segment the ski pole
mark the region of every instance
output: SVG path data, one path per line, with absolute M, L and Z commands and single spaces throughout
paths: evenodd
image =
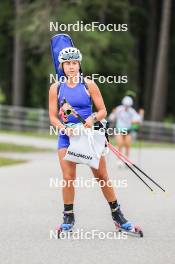
M 165 192 L 165 190 L 156 182 L 142 170 L 131 161 L 123 154 L 118 150 L 113 145 L 108 142 L 107 143 L 112 152 L 116 154 L 125 164 L 146 186 L 152 191 L 154 190 L 143 180 L 131 166 L 135 167 L 138 170 L 151 181 L 158 187 L 163 191 Z M 64 97 L 63 101 L 62 106 L 66 103 L 69 107 L 71 109 L 68 109 L 64 111 L 66 115 L 72 114 L 76 117 L 84 124 L 87 122 L 73 109 L 73 108 L 67 101 Z M 103 124 L 101 123 L 103 127 L 104 128 Z
M 70 108 L 71 109 L 67 109 L 63 112 L 67 115 L 73 114 L 76 118 L 77 117 L 84 125 L 86 122 L 73 108 L 66 100 L 64 97 L 62 104 L 62 106 L 66 103 Z
M 144 181 L 132 167 L 124 160 L 118 152 L 117 153 L 113 145 L 109 143 L 108 144 L 109 148 L 112 152 L 118 156 L 118 158 L 122 160 L 125 164 L 138 178 L 152 191 L 154 190 Z
M 158 187 L 163 191 L 165 192 L 165 190 L 154 180 L 149 176 L 141 169 L 131 161 L 122 153 L 118 150 L 112 145 L 109 143 L 111 147 L 112 146 L 118 154 L 120 156 L 126 161 L 134 167 L 143 174 L 151 181 Z

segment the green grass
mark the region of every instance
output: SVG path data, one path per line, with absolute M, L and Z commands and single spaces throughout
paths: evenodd
M 26 160 L 22 160 L 12 159 L 0 157 L 0 168 L 2 166 L 6 166 L 19 164 L 27 162 Z
M 144 141 L 140 140 L 142 141 L 136 141 L 132 143 L 132 148 L 175 148 L 175 144 L 171 143 L 173 144 L 167 143 L 160 143 L 150 142 Z M 116 141 L 113 137 L 111 140 L 110 138 L 110 143 L 116 146 Z
M 0 142 L 0 152 L 21 152 L 25 153 L 32 152 L 45 152 L 52 151 L 52 149 L 46 148 L 39 148 L 31 146 L 21 145 L 19 145 L 11 143 L 4 143 Z
M 175 148 L 175 144 L 171 143 L 173 144 L 167 143 L 158 143 L 152 142 L 140 141 L 142 142 L 136 141 L 138 142 L 135 142 L 131 145 L 135 148 L 141 148 L 139 147 L 146 148 Z
M 55 135 L 50 135 L 49 133 L 49 129 L 48 132 L 41 132 L 25 131 L 14 131 L 4 130 L 0 130 L 0 134 L 4 133 L 2 134 L 13 135 L 19 135 L 33 137 L 41 138 L 54 139 L 58 136 Z

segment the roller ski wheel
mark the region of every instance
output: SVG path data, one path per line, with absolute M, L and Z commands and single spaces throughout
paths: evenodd
M 61 234 L 64 233 L 65 235 L 69 233 L 70 234 L 72 233 L 75 221 L 74 217 L 74 213 L 72 211 L 70 212 L 63 212 L 64 216 L 63 217 L 63 223 L 61 225 L 57 225 L 55 229 L 57 233 L 57 238 L 59 239 L 61 238 Z
M 120 206 L 119 204 L 116 208 L 112 209 L 112 217 L 117 231 L 121 232 L 125 232 L 126 234 L 140 236 L 138 237 L 143 237 L 143 233 L 140 227 L 136 225 L 133 225 L 131 222 L 127 221 L 122 212 L 120 208 Z
M 121 225 L 115 222 L 114 223 L 117 231 L 120 232 L 126 233 L 126 234 L 135 236 L 139 237 L 143 237 L 143 232 L 139 226 L 138 225 L 134 225 L 129 222 L 124 223 L 126 224 Z
M 56 229 L 57 234 L 57 238 L 60 239 L 61 238 L 61 234 L 65 233 L 63 234 L 67 235 L 68 233 L 71 234 L 72 234 L 73 230 L 73 226 L 71 225 L 72 226 L 66 225 L 66 226 L 62 224 L 60 226 L 56 226 L 55 231 Z

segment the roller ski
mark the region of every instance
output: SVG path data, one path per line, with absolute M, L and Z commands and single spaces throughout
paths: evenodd
M 123 214 L 120 209 L 120 206 L 116 207 L 118 208 L 112 209 L 112 216 L 116 229 L 116 231 L 121 232 L 123 232 L 129 235 L 137 236 L 139 237 L 143 237 L 143 233 L 140 227 L 136 225 L 133 225 L 131 222 L 127 221 L 123 215 Z
M 58 239 L 61 238 L 61 234 L 63 233 L 65 234 L 72 233 L 74 224 L 75 222 L 74 214 L 72 210 L 70 211 L 64 211 L 63 214 L 63 223 L 60 225 L 56 226 L 56 230 Z

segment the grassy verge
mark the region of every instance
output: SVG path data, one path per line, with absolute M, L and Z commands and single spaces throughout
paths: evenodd
M 22 160 L 12 159 L 0 157 L 0 168 L 2 166 L 6 166 L 18 164 L 28 162 L 26 160 Z
M 41 148 L 30 146 L 23 145 L 19 145 L 11 143 L 2 143 L 1 141 L 0 146 L 0 152 L 21 152 L 25 153 L 32 152 L 45 152 L 52 151 L 52 149 L 46 148 Z
M 140 142 L 138 141 L 132 144 L 134 145 L 131 145 L 135 148 L 141 148 L 139 147 L 146 148 L 175 148 L 175 144 L 165 143 L 160 143 L 150 142 L 142 141 Z
M 48 132 L 41 132 L 25 131 L 14 131 L 4 130 L 0 130 L 0 134 L 15 135 L 27 136 L 32 137 L 42 138 L 53 139 L 57 138 L 57 135 L 50 135 L 49 133 L 49 129 Z
M 132 148 L 175 148 L 175 144 L 165 143 L 160 143 L 150 142 L 144 141 L 140 140 L 142 141 L 136 141 L 132 143 Z M 116 141 L 113 137 L 111 140 L 110 138 L 110 143 L 116 146 Z

